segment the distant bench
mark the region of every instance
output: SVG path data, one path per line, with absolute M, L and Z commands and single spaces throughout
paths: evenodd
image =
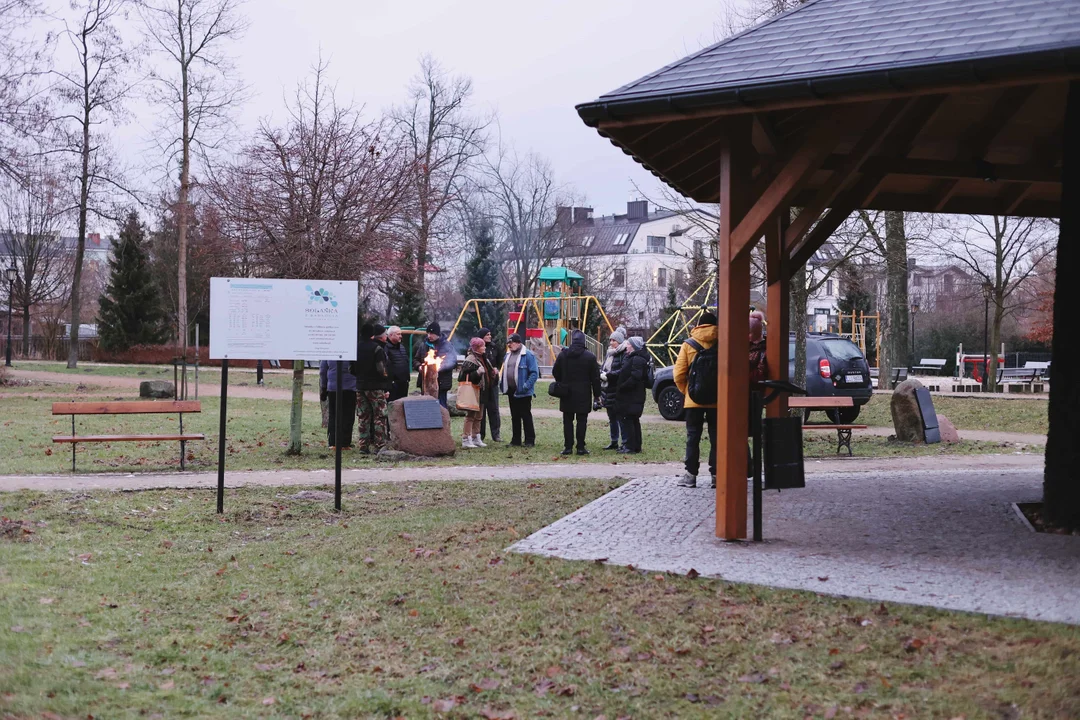
M 935 374 L 939 374 L 943 372 L 948 360 L 944 359 L 923 358 L 920 361 L 919 365 L 912 368 L 912 372 L 919 371 L 924 371 L 931 372 Z
M 788 408 L 818 410 L 849 408 L 854 406 L 852 398 L 848 396 L 818 397 L 797 397 L 788 398 Z M 804 424 L 803 429 L 836 430 L 838 434 L 838 456 L 846 446 L 849 456 L 852 456 L 851 440 L 853 429 L 867 429 L 868 425 L 848 424 Z
M 1035 391 L 1035 386 L 1043 382 L 1045 374 L 1048 370 L 1048 363 L 1037 363 L 1029 362 L 1022 368 L 999 368 L 997 375 L 997 385 L 1015 385 L 1030 386 L 1032 391 Z
M 53 443 L 70 443 L 72 447 L 72 471 L 75 472 L 76 444 L 85 442 L 94 443 L 107 442 L 180 441 L 180 464 L 183 471 L 185 464 L 186 442 L 190 440 L 204 440 L 205 436 L 201 434 L 185 434 L 183 428 L 183 413 L 201 413 L 201 403 L 197 401 L 146 401 L 96 402 L 73 402 L 53 403 L 52 408 L 52 415 L 72 415 L 72 435 L 53 436 Z M 79 415 L 175 414 L 179 415 L 179 430 L 178 434 L 108 435 L 76 435 L 75 418 Z
M 907 368 L 894 368 L 892 371 L 892 378 L 891 385 L 893 389 L 901 382 L 905 381 L 908 376 L 908 372 Z M 875 367 L 871 367 L 870 370 L 871 379 L 879 379 L 879 368 Z M 877 385 L 878 389 L 886 389 L 881 387 L 880 380 Z

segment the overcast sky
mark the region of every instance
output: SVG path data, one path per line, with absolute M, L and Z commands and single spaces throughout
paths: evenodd
M 633 196 L 632 179 L 643 188 L 655 188 L 656 179 L 578 119 L 574 107 L 714 42 L 723 4 L 715 0 L 680 0 L 674 3 L 639 0 L 547 0 L 531 3 L 497 0 L 408 0 L 400 3 L 369 0 L 249 0 L 246 9 L 251 28 L 234 50 L 238 70 L 253 96 L 237 115 L 242 128 L 251 128 L 261 116 L 282 115 L 282 94 L 306 74 L 321 54 L 331 62 L 330 75 L 337 82 L 339 97 L 363 102 L 373 113 L 403 100 L 421 54 L 431 54 L 450 70 L 472 77 L 478 108 L 497 110 L 503 138 L 521 151 L 533 150 L 551 160 L 559 181 L 571 184 L 600 213 L 625 212 L 625 203 Z M 126 155 L 132 155 L 138 138 L 147 138 L 153 121 L 140 109 L 132 125 L 121 131 Z

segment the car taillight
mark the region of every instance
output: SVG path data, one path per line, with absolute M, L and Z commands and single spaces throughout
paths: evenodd
M 829 360 L 826 358 L 821 358 L 819 361 L 819 372 L 822 378 L 830 379 L 832 374 Z

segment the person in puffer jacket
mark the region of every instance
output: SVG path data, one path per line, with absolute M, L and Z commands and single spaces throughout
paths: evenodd
M 640 420 L 644 410 L 647 380 L 649 369 L 649 354 L 643 338 L 636 336 L 630 338 L 625 344 L 627 356 L 619 372 L 616 394 L 616 410 L 620 417 L 621 426 L 626 437 L 626 447 L 618 452 L 635 454 L 642 452 L 642 436 Z
M 625 352 L 622 346 L 625 341 L 625 329 L 620 326 L 610 336 L 609 345 L 604 362 L 601 369 L 602 405 L 606 409 L 609 421 L 610 443 L 604 450 L 616 450 L 626 446 L 626 435 L 622 432 L 619 417 L 615 410 L 616 394 L 616 386 L 618 375 L 625 358 Z

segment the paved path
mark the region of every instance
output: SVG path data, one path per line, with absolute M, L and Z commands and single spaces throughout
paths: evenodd
M 763 505 L 765 543 L 727 543 L 714 538 L 714 494 L 707 490 L 678 488 L 675 477 L 635 479 L 514 545 L 510 550 L 578 560 L 597 560 L 653 571 L 688 572 L 739 582 L 974 612 L 1080 624 L 1080 537 L 1034 533 L 1018 515 L 1011 503 L 1040 501 L 1043 463 L 1038 456 L 971 456 L 967 467 L 935 458 L 921 468 L 881 461 L 881 469 L 860 466 L 857 473 L 808 462 L 806 489 L 766 494 Z
M 342 470 L 343 484 L 487 480 L 536 480 L 566 478 L 626 479 L 668 477 L 682 472 L 681 463 L 556 462 L 543 464 L 500 466 L 439 466 L 434 474 L 431 465 L 405 465 Z M 170 488 L 211 488 L 217 485 L 217 472 L 173 472 L 169 473 L 18 475 L 0 476 L 0 492 L 23 490 L 140 490 Z M 936 468 L 1009 468 L 1042 467 L 1042 455 L 1014 454 L 902 458 L 833 458 L 807 461 L 807 472 L 877 472 L 907 469 L 914 471 Z M 226 486 L 232 488 L 247 486 L 308 486 L 333 484 L 333 472 L 328 470 L 226 472 Z

